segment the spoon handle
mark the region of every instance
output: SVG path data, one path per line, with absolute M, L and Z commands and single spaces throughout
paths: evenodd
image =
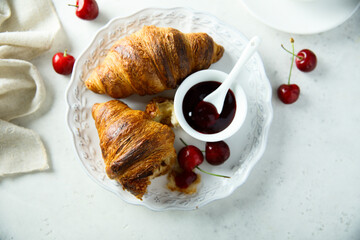
M 233 83 L 238 78 L 243 66 L 249 59 L 257 49 L 261 41 L 259 37 L 255 36 L 249 42 L 246 46 L 241 55 L 239 59 L 236 63 L 234 67 L 229 74 L 222 84 L 214 91 L 208 95 L 202 100 L 213 104 L 217 110 L 218 113 L 220 114 L 222 110 L 224 102 L 225 97 L 228 90 Z
M 238 77 L 240 72 L 241 72 L 243 66 L 250 58 L 257 49 L 260 43 L 261 43 L 261 39 L 257 36 L 254 36 L 249 42 L 246 46 L 241 55 L 239 59 L 236 63 L 234 67 L 229 74 L 227 80 L 221 84 L 221 87 L 228 90 L 233 83 Z

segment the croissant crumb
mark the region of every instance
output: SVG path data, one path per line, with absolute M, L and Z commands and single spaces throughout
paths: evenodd
M 174 109 L 174 102 L 172 99 L 163 97 L 154 97 L 146 106 L 145 111 L 150 117 L 153 120 L 169 126 L 173 128 L 179 127 L 179 123 L 176 117 Z

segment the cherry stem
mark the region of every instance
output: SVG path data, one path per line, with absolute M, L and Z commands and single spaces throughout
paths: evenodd
M 292 37 L 290 41 L 292 45 L 292 59 L 290 68 L 288 81 L 288 85 L 290 85 L 290 82 L 292 70 L 294 61 L 295 54 L 294 53 L 294 41 Z
M 295 54 L 290 51 L 283 46 L 283 44 L 281 44 L 281 46 L 285 51 L 298 58 L 301 60 L 303 60 L 303 57 Z
M 181 142 L 186 146 L 188 146 L 185 141 L 181 138 L 180 137 Z M 205 150 L 200 150 L 201 152 L 205 152 Z
M 229 176 L 221 175 L 208 172 L 204 170 L 197 166 L 195 167 L 202 172 L 213 176 L 227 178 L 231 178 Z
M 180 141 L 186 146 L 188 146 L 185 141 L 181 138 L 180 137 Z
M 68 4 L 68 6 L 70 6 L 78 8 L 79 6 L 80 5 Z

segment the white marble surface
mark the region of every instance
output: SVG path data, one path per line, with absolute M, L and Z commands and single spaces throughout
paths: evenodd
M 360 10 L 342 25 L 328 32 L 309 36 L 293 35 L 276 31 L 260 23 L 247 13 L 239 1 L 229 0 L 219 1 L 191 0 L 175 1 L 135 1 L 99 0 L 100 14 L 95 21 L 84 21 L 77 18 L 71 8 L 67 6 L 69 1 L 53 1 L 63 27 L 51 50 L 32 61 L 38 68 L 47 86 L 47 101 L 38 113 L 13 122 L 36 131 L 40 134 L 49 155 L 51 170 L 44 172 L 39 172 L 0 179 L 0 240 L 19 239 L 182 239 L 186 237 L 192 239 L 324 239 L 360 239 L 360 139 L 360 110 L 358 106 L 360 99 L 360 71 L 359 67 L 360 51 Z M 253 170 L 246 182 L 228 198 L 216 201 L 194 211 L 177 211 L 155 212 L 144 207 L 127 204 L 113 194 L 99 187 L 86 175 L 78 161 L 72 143 L 72 139 L 65 122 L 66 107 L 64 95 L 70 77 L 58 75 L 52 70 L 51 59 L 53 54 L 66 48 L 75 56 L 79 55 L 97 30 L 113 17 L 126 16 L 147 7 L 179 7 L 188 7 L 210 13 L 241 31 L 248 37 L 258 35 L 264 40 L 259 50 L 274 92 L 279 85 L 287 81 L 289 57 L 280 47 L 281 42 L 287 44 L 291 36 L 295 38 L 296 49 L 309 48 L 317 53 L 319 64 L 314 72 L 305 74 L 294 69 L 292 81 L 300 86 L 302 91 L 299 101 L 292 105 L 284 105 L 273 94 L 274 117 L 267 148 L 262 158 Z

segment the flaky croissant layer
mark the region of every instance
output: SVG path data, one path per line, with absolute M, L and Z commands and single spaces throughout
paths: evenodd
M 183 33 L 173 28 L 164 28 L 152 26 L 145 26 L 141 30 L 123 38 L 114 43 L 104 60 L 91 74 L 85 82 L 86 87 L 97 93 L 106 94 L 114 98 L 123 98 L 135 94 L 144 95 L 155 94 L 165 90 L 175 88 L 185 78 L 192 73 L 196 71 L 209 68 L 211 64 L 219 60 L 222 56 L 224 52 L 224 48 L 214 42 L 214 41 L 207 33 Z

